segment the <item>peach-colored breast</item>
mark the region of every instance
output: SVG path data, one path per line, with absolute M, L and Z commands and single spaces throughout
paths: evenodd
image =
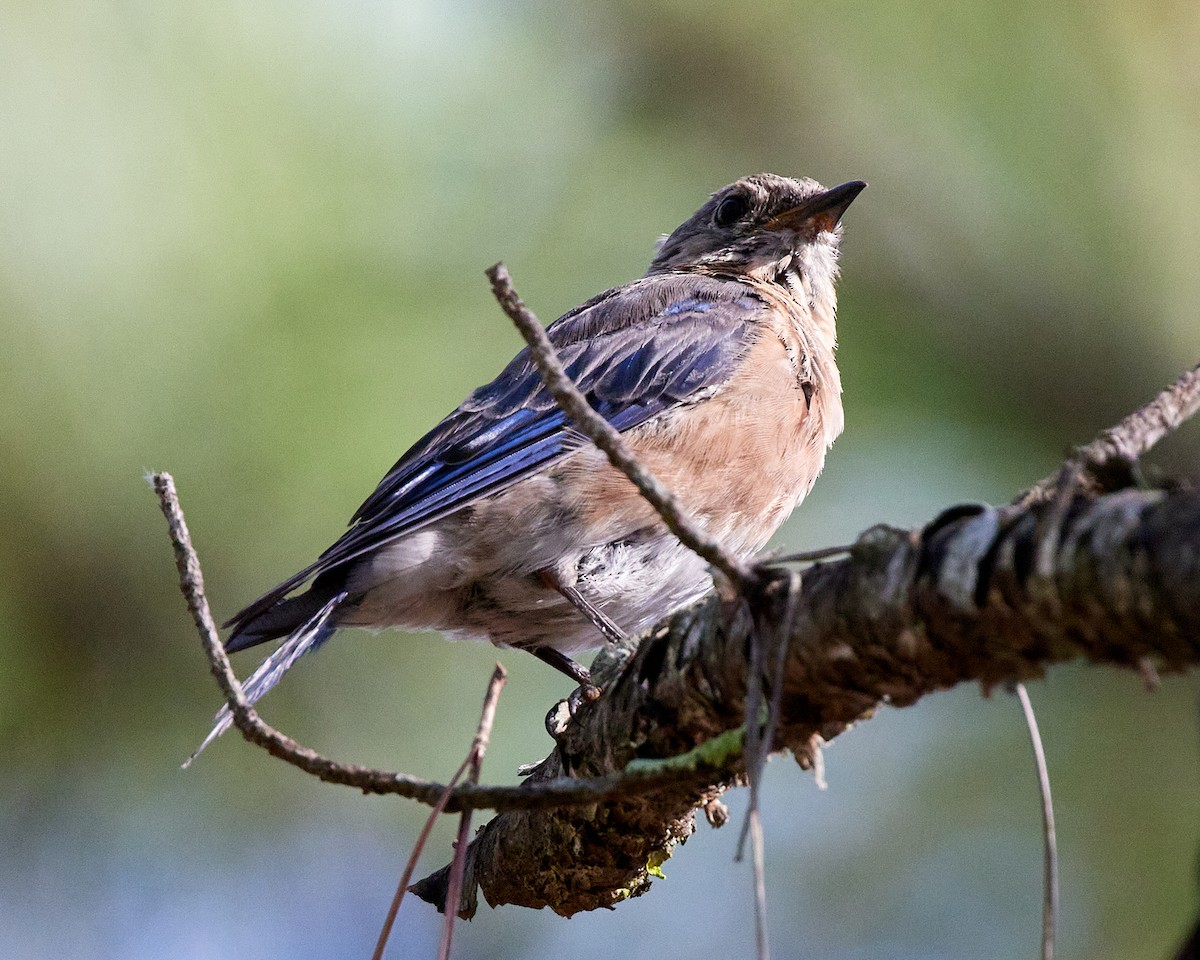
M 680 497 L 687 510 L 737 553 L 745 555 L 760 549 L 812 486 L 823 465 L 827 447 L 841 429 L 840 389 L 830 347 L 804 336 L 794 323 L 764 324 L 732 379 L 715 395 L 677 410 L 625 435 L 632 449 L 653 474 Z M 592 448 L 570 457 L 558 469 L 566 479 L 572 474 L 588 472 L 587 482 L 570 485 L 581 492 L 576 510 L 598 537 L 617 536 L 639 524 L 657 525 L 657 518 L 628 481 Z M 804 382 L 812 384 L 807 397 Z

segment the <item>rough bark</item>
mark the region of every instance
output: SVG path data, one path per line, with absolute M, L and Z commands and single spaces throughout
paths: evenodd
M 1200 493 L 1127 490 L 1106 495 L 1002 507 L 967 506 L 951 509 L 920 531 L 873 527 L 842 560 L 813 566 L 804 573 L 801 597 L 788 635 L 776 749 L 790 749 L 804 766 L 812 764 L 821 745 L 884 704 L 907 706 L 929 693 L 972 681 L 990 687 L 1038 677 L 1052 664 L 1075 659 L 1142 669 L 1182 670 L 1200 661 Z M 508 811 L 486 824 L 470 847 L 460 913 L 472 916 L 480 889 L 488 903 L 548 907 L 565 917 L 646 893 L 656 869 L 694 829 L 694 812 L 744 776 L 740 738 L 753 624 L 778 623 L 788 581 L 782 578 L 767 588 L 752 615 L 747 605 L 711 597 L 668 618 L 630 651 L 604 654 L 597 668 L 605 677 L 605 696 L 572 719 L 557 750 L 526 781 L 610 775 L 617 771 L 666 763 L 678 769 L 668 785 L 583 807 Z M 446 897 L 444 869 L 416 885 L 413 891 L 441 908 Z

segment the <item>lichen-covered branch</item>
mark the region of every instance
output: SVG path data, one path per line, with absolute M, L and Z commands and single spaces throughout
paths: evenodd
M 986 687 L 1039 676 L 1049 664 L 1077 658 L 1136 668 L 1145 676 L 1195 665 L 1200 657 L 1200 493 L 1130 490 L 1136 459 L 1200 407 L 1200 365 L 1076 454 L 1058 471 L 1003 508 L 955 507 L 918 532 L 873 527 L 838 561 L 808 568 L 797 600 L 793 578 L 761 568 L 726 570 L 733 583 L 754 583 L 754 622 L 743 599 L 723 607 L 715 595 L 664 620 L 631 651 L 605 650 L 591 669 L 607 694 L 574 718 L 559 748 L 521 786 L 441 785 L 417 777 L 331 761 L 269 727 L 246 700 L 208 612 L 200 569 L 169 474 L 151 476 L 174 544 L 182 589 L 219 686 L 241 733 L 273 755 L 329 782 L 404 796 L 453 812 L 490 807 L 501 812 L 470 846 L 459 912 L 471 915 L 480 889 L 489 902 L 547 906 L 566 916 L 644 893 L 658 867 L 691 831 L 697 806 L 718 817 L 720 793 L 744 779 L 746 691 L 765 687 L 778 691 L 780 707 L 772 747 L 791 749 L 803 765 L 820 769 L 820 746 L 883 703 L 904 706 L 933 691 L 976 680 Z M 764 624 L 781 633 L 782 679 L 747 676 L 776 659 L 747 656 Z M 415 892 L 441 907 L 448 897 L 445 869 L 414 886 Z M 531 321 L 504 277 L 493 276 L 498 295 L 524 331 Z M 726 560 L 678 517 L 681 535 L 722 570 Z M 567 405 L 577 393 L 569 382 L 558 383 L 551 350 L 543 372 Z M 670 515 L 672 502 L 647 480 L 644 493 Z M 641 481 L 640 464 L 626 463 L 617 447 L 613 459 Z
M 1182 670 L 1200 662 L 1200 493 L 1127 490 L 1099 497 L 1077 495 L 1062 509 L 1055 503 L 951 509 L 919 532 L 877 527 L 863 535 L 846 559 L 806 570 L 784 671 L 780 724 L 773 746 L 791 749 L 803 765 L 811 764 L 820 746 L 885 703 L 903 707 L 935 691 L 974 681 L 986 687 L 1039 677 L 1051 664 L 1076 659 L 1134 668 L 1148 657 L 1162 670 Z M 736 783 L 742 772 L 738 729 L 742 723 L 751 622 L 741 603 L 724 608 L 715 596 L 668 618 L 621 664 L 607 664 L 606 696 L 577 715 L 558 750 L 531 777 L 527 787 L 565 775 L 604 778 L 635 764 L 645 769 L 673 758 L 674 781 L 655 790 L 584 807 L 509 811 L 492 820 L 473 842 L 460 911 L 473 913 L 477 888 L 490 903 L 548 907 L 563 915 L 610 905 L 646 891 L 656 868 L 693 829 L 693 812 Z M 444 870 L 417 884 L 415 892 L 440 906 L 445 900 Z M 1053 533 L 1049 564 L 1034 563 L 1040 546 Z M 775 591 L 781 604 L 787 581 L 780 579 Z

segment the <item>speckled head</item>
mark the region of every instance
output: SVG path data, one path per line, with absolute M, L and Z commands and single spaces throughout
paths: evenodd
M 720 189 L 693 215 L 663 241 L 647 273 L 652 274 L 676 271 L 752 277 L 785 282 L 785 273 L 797 263 L 813 258 L 799 256 L 807 246 L 818 245 L 827 251 L 829 272 L 835 271 L 841 216 L 866 185 L 863 181 L 851 181 L 828 190 L 811 178 L 794 179 L 771 174 L 749 176 Z

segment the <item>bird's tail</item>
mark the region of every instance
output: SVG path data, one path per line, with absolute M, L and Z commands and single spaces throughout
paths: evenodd
M 249 703 L 255 703 L 279 682 L 283 676 L 305 653 L 316 649 L 328 639 L 337 628 L 332 618 L 349 594 L 343 590 L 331 598 L 313 614 L 288 634 L 283 642 L 255 671 L 242 685 Z M 183 764 L 184 769 L 214 740 L 226 731 L 233 723 L 232 712 L 226 703 L 215 715 L 213 728 L 198 748 Z

